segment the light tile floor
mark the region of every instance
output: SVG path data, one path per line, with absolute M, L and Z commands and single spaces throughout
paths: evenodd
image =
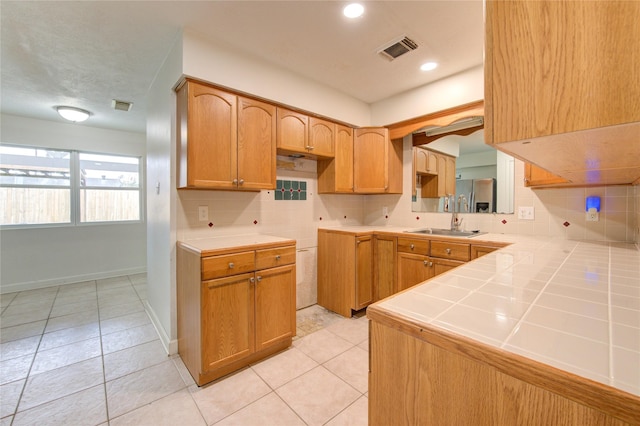
M 289 349 L 206 386 L 197 387 L 179 357 L 167 355 L 144 308 L 146 297 L 146 275 L 140 274 L 1 295 L 0 340 L 0 426 L 17 425 L 181 425 L 367 425 L 368 328 L 366 317 L 345 319 L 316 305 L 297 312 L 298 335 Z

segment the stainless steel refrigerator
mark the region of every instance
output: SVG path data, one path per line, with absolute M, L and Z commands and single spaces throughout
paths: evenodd
M 464 179 L 456 180 L 456 211 L 480 213 L 491 213 L 496 212 L 496 179 L 489 178 L 483 179 Z M 462 204 L 458 211 L 458 198 L 463 194 L 467 202 Z

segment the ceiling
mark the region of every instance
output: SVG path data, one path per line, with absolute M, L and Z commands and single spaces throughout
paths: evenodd
M 241 1 L 2 1 L 0 7 L 1 23 L 1 111 L 5 113 L 61 122 L 55 110 L 56 105 L 69 105 L 90 110 L 93 116 L 82 125 L 139 132 L 146 131 L 146 94 L 166 55 L 183 28 L 189 28 L 227 47 L 270 62 L 345 93 L 367 103 L 372 103 L 483 64 L 483 0 L 458 1 L 365 1 L 365 15 L 354 20 L 344 18 L 341 12 L 347 1 Z M 401 36 L 407 36 L 418 44 L 419 48 L 390 62 L 379 55 L 378 50 Z M 130 112 L 111 109 L 112 99 L 134 102 Z M 440 65 L 434 71 L 422 72 L 418 66 L 427 61 L 436 61 Z

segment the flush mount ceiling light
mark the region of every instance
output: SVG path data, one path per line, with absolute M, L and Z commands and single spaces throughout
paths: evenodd
M 426 62 L 420 66 L 420 69 L 423 71 L 430 71 L 435 69 L 439 65 L 435 62 Z
M 351 3 L 344 8 L 343 11 L 344 16 L 351 19 L 359 17 L 363 14 L 364 10 L 364 8 L 361 4 L 357 3 Z
M 80 108 L 65 106 L 58 106 L 56 109 L 59 115 L 65 119 L 69 121 L 76 122 L 82 122 L 86 120 L 90 116 L 90 112 Z

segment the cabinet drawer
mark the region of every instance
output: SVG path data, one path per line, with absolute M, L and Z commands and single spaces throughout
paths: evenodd
M 470 244 L 458 243 L 442 241 L 431 241 L 431 256 L 435 257 L 465 261 L 470 261 Z
M 415 239 L 410 239 L 398 237 L 397 248 L 398 252 L 414 253 L 426 255 L 429 255 L 429 240 Z
M 202 280 L 208 280 L 221 277 L 234 275 L 242 273 L 254 271 L 255 269 L 255 252 L 253 251 L 239 253 L 206 257 L 202 259 Z
M 256 250 L 256 270 L 260 270 L 277 266 L 286 265 L 295 263 L 296 257 L 295 246 L 290 246 L 286 247 L 282 247 L 270 249 Z

